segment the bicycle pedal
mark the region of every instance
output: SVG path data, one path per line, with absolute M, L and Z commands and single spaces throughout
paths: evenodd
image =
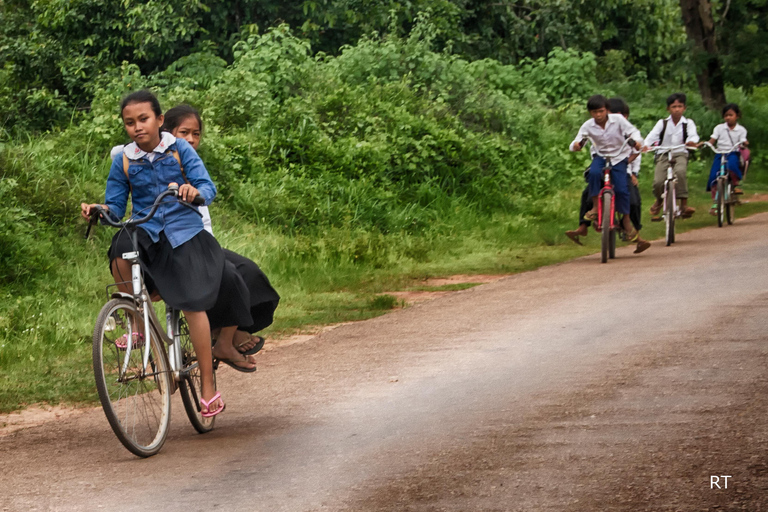
M 662 218 L 664 217 L 657 216 L 655 217 L 651 217 L 651 221 L 654 222 L 660 222 L 665 219 Z

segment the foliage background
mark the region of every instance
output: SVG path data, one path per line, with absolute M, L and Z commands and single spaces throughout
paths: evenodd
M 587 2 L 534 2 L 498 5 L 465 1 L 365 2 L 226 2 L 142 2 L 127 0 L 41 0 L 33 2 L 0 1 L 0 127 L 0 411 L 39 401 L 94 401 L 89 359 L 90 330 L 110 280 L 104 255 L 112 233 L 102 228 L 87 242 L 78 218 L 79 202 L 103 199 L 109 148 L 126 142 L 116 105 L 126 92 L 146 87 L 156 92 L 165 107 L 186 101 L 200 109 L 206 123 L 201 155 L 221 191 L 212 211 L 220 244 L 255 259 L 267 272 L 283 296 L 274 329 L 285 332 L 303 325 L 369 317 L 394 304 L 375 297 L 417 277 L 454 272 L 512 272 L 588 251 L 567 245 L 561 230 L 574 224 L 587 156 L 565 150 L 585 117 L 584 100 L 595 92 L 626 97 L 632 108 L 631 120 L 646 134 L 664 111 L 664 100 L 671 91 L 694 89 L 685 57 L 683 33 L 670 2 L 634 2 L 643 23 L 629 24 L 624 1 L 607 2 L 601 18 L 578 22 L 593 9 Z M 758 170 L 765 164 L 760 149 L 768 139 L 768 89 L 753 82 L 749 88 L 731 88 L 728 96 L 742 105 Z M 691 93 L 688 112 L 704 137 L 721 119 Z M 691 183 L 702 182 L 708 162 L 700 160 L 691 164 Z M 289 21 L 261 31 L 253 22 L 280 18 Z M 764 178 L 755 172 L 754 188 L 764 187 Z

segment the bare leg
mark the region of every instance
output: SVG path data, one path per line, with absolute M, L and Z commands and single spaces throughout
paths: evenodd
M 133 293 L 131 281 L 132 277 L 131 263 L 121 258 L 115 258 L 111 264 L 112 274 L 120 292 L 131 294 Z
M 587 213 L 590 214 L 597 215 L 599 206 L 600 205 L 599 196 L 593 196 L 592 199 L 593 206 L 591 210 Z
M 201 375 L 201 388 L 202 398 L 207 401 L 211 399 L 215 394 L 213 374 L 213 365 L 211 348 L 210 327 L 206 312 L 195 312 L 183 311 L 189 328 L 190 334 L 190 338 L 194 347 Z
M 628 234 L 632 233 L 633 229 L 633 227 L 630 220 L 629 215 L 623 215 L 622 218 L 622 223 L 624 231 Z

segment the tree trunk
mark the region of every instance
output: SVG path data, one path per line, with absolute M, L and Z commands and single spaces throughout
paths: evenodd
M 726 101 L 724 87 L 724 79 L 717 46 L 715 26 L 711 10 L 711 4 L 709 0 L 680 0 L 682 15 L 688 37 L 694 43 L 694 51 L 693 60 L 697 67 L 696 73 L 700 92 L 705 103 L 709 108 L 720 109 L 725 105 Z

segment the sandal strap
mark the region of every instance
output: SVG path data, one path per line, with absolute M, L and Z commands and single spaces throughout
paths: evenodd
M 209 412 L 210 410 L 210 404 L 221 398 L 221 394 L 217 391 L 215 395 L 208 401 L 207 401 L 201 397 L 200 399 L 201 405 L 204 405 Z

